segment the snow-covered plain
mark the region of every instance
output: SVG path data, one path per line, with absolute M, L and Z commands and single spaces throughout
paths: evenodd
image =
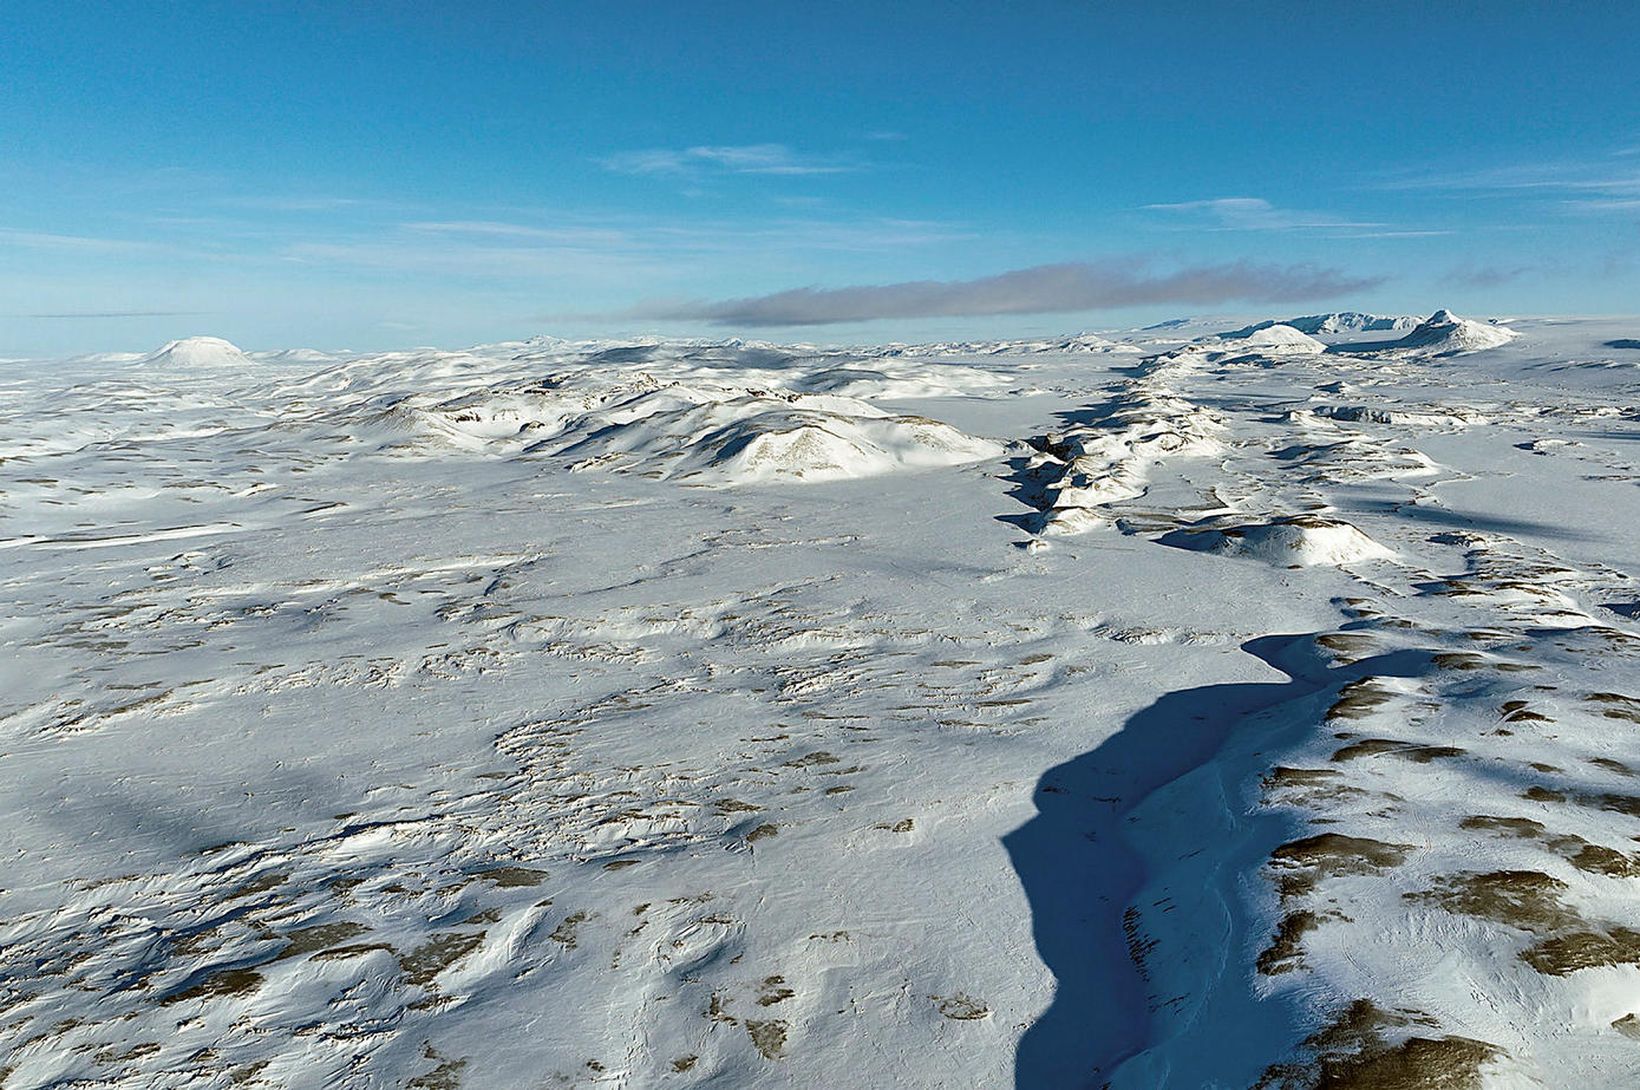
M 0 678 L 0 1086 L 31 1087 L 1244 1087 L 1283 1088 L 1634 1087 L 1640 1050 L 1640 321 L 1471 321 L 1441 312 L 1428 320 L 1351 314 L 1163 327 L 1067 340 L 841 349 L 709 341 L 532 342 L 380 354 L 252 353 L 203 337 L 140 354 L 0 367 L 0 574 L 6 593 Z

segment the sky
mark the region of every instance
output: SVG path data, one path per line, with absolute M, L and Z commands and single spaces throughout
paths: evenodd
M 1148 2 L 650 3 L 160 2 L 0 0 L 0 357 L 150 349 L 176 336 L 217 335 L 249 348 L 375 348 L 650 332 L 836 343 L 1069 333 L 1206 313 L 1260 316 L 1342 309 L 1423 314 L 1443 306 L 1471 314 L 1640 314 L 1640 4 L 1611 2 Z

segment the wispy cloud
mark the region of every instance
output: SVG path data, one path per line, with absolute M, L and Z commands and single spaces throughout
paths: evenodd
M 0 228 L 0 245 L 6 244 L 34 249 L 92 253 L 123 253 L 153 251 L 163 249 L 157 244 L 140 240 L 74 235 Z
M 488 220 L 413 221 L 398 225 L 409 233 L 448 239 L 452 245 L 468 242 L 499 246 L 631 254 L 734 253 L 805 251 L 875 252 L 931 245 L 971 237 L 972 231 L 961 225 L 936 221 L 892 218 L 840 219 L 796 216 L 738 223 L 705 221 L 685 222 L 653 222 L 625 220 L 586 224 L 523 223 Z
M 1459 286 L 1483 289 L 1497 287 L 1513 282 L 1534 271 L 1533 266 L 1523 265 L 1510 266 L 1496 265 L 1485 265 L 1469 263 L 1452 270 L 1446 278 L 1447 282 Z
M 676 223 L 631 220 L 600 223 L 525 223 L 476 219 L 405 222 L 388 229 L 327 236 L 293 238 L 272 247 L 274 259 L 315 266 L 344 267 L 502 279 L 541 277 L 675 275 L 679 268 L 706 268 L 725 261 L 766 263 L 800 254 L 905 252 L 968 238 L 970 232 L 959 226 L 930 221 L 882 219 L 841 220 L 790 218 L 743 223 L 701 221 Z
M 1247 197 L 1227 197 L 1174 203 L 1159 203 L 1142 206 L 1144 210 L 1167 213 L 1197 222 L 1207 221 L 1222 230 L 1281 231 L 1330 229 L 1365 229 L 1386 227 L 1381 223 L 1356 221 L 1326 213 L 1279 208 L 1263 198 Z
M 200 316 L 208 312 L 198 311 L 166 310 L 133 310 L 122 311 L 34 313 L 13 315 L 14 318 L 38 320 L 126 319 L 164 317 Z
M 1397 239 L 1438 237 L 1454 235 L 1455 231 L 1447 229 L 1367 229 L 1363 230 L 1344 230 L 1326 237 L 1340 239 Z
M 1469 170 L 1404 173 L 1380 179 L 1375 188 L 1400 191 L 1423 191 L 1438 195 L 1467 198 L 1482 197 L 1550 200 L 1562 211 L 1593 213 L 1627 212 L 1640 208 L 1640 169 L 1634 168 L 1632 155 L 1640 149 L 1622 148 L 1602 158 L 1516 164 Z
M 1635 197 L 1605 197 L 1567 200 L 1562 203 L 1573 212 L 1602 213 L 1640 211 L 1640 196 Z
M 358 198 L 323 195 L 261 195 L 257 196 L 235 196 L 223 198 L 220 203 L 224 205 L 262 211 L 293 213 L 327 212 L 374 207 L 392 207 L 392 203 Z
M 480 280 L 516 281 L 528 278 L 549 278 L 566 282 L 645 271 L 642 262 L 616 250 L 563 246 L 516 246 L 461 243 L 390 236 L 327 242 L 298 242 L 279 248 L 276 256 L 284 262 L 319 267 L 339 267 L 374 270 L 399 275 L 444 275 Z M 649 271 L 660 271 L 661 265 L 652 265 Z
M 1240 262 L 1192 267 L 1161 273 L 1151 272 L 1144 261 L 1127 259 L 1100 263 L 1068 263 L 1038 266 L 971 280 L 906 282 L 824 289 L 807 287 L 762 296 L 716 301 L 690 301 L 639 307 L 634 316 L 655 319 L 684 320 L 744 328 L 819 325 L 870 320 L 1067 312 L 1162 303 L 1291 302 L 1336 296 L 1376 286 L 1383 278 L 1351 276 L 1337 270 L 1306 265 L 1273 266 Z
M 1417 174 L 1388 178 L 1378 183 L 1378 188 L 1394 190 L 1449 190 L 1463 192 L 1494 192 L 1517 193 L 1533 191 L 1640 194 L 1640 170 L 1612 170 L 1608 165 L 1583 162 L 1561 163 L 1523 164 L 1466 171 Z
M 574 226 L 539 226 L 487 220 L 450 220 L 446 221 L 418 221 L 401 224 L 407 230 L 434 235 L 467 236 L 559 245 L 589 246 L 621 246 L 631 244 L 630 232 L 606 228 Z
M 880 217 L 853 220 L 790 218 L 744 227 L 729 225 L 675 229 L 678 234 L 695 239 L 698 245 L 724 249 L 765 249 L 846 252 L 888 252 L 971 239 L 976 234 L 970 226 L 942 221 Z
M 860 169 L 857 164 L 799 154 L 783 144 L 769 143 L 750 145 L 701 145 L 678 149 L 651 149 L 618 153 L 596 161 L 608 171 L 634 175 L 690 175 L 710 173 L 796 176 L 844 173 Z

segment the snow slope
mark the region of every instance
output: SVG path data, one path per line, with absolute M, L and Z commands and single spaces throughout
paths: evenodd
M 385 353 L 251 352 L 199 337 L 148 354 L 1 365 L 0 829 L 0 1085 L 42 1087 L 905 1087 L 1628 1088 L 1640 1059 L 1640 570 L 1640 373 L 1618 363 L 1636 322 L 1472 322 L 1441 313 L 1413 328 L 1346 313 L 1191 342 L 1200 326 L 1064 339 L 845 349 L 706 340 L 534 341 Z M 1346 343 L 1375 328 L 1397 340 Z

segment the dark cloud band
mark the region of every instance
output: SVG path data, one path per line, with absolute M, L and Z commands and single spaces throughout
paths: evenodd
M 692 301 L 642 308 L 643 318 L 701 321 L 720 326 L 763 327 L 819 325 L 874 320 L 1067 312 L 1162 303 L 1201 304 L 1292 302 L 1333 297 L 1377 286 L 1383 278 L 1351 276 L 1334 269 L 1305 265 L 1279 266 L 1240 262 L 1186 268 L 1157 275 L 1140 262 L 1068 263 L 1038 266 L 971 280 L 951 281 L 918 281 L 824 289 L 807 287 L 762 296 L 716 301 Z

